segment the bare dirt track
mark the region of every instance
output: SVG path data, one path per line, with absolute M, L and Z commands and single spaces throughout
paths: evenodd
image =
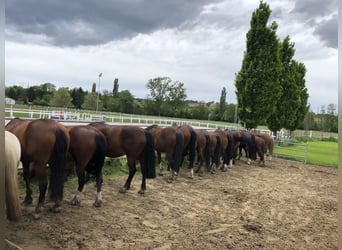
M 98 208 L 92 206 L 95 196 L 94 182 L 87 184 L 81 206 L 71 206 L 69 202 L 74 192 L 66 190 L 62 212 L 57 215 L 48 211 L 49 203 L 38 221 L 30 214 L 33 208 L 24 208 L 24 218 L 18 223 L 7 222 L 5 235 L 7 239 L 25 249 L 201 249 L 338 249 L 338 219 L 337 215 L 338 169 L 307 165 L 297 162 L 275 159 L 266 162 L 266 166 L 248 165 L 242 160 L 226 172 L 219 171 L 214 175 L 208 173 L 203 177 L 187 178 L 187 168 L 182 168 L 177 180 L 171 184 L 166 182 L 165 177 L 158 177 L 147 182 L 147 191 L 143 197 L 138 194 L 141 177 L 135 177 L 131 189 L 125 195 L 118 192 L 125 179 L 105 182 L 103 188 L 103 205 Z

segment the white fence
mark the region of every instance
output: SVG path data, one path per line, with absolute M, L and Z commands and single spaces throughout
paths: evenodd
M 306 163 L 307 161 L 309 149 L 307 143 L 294 143 L 288 140 L 275 140 L 274 143 L 274 151 L 273 155 L 276 157 L 285 158 L 295 159 L 303 162 Z

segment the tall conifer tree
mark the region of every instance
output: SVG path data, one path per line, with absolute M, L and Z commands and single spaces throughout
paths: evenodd
M 253 12 L 250 24 L 250 29 L 247 34 L 247 40 L 246 44 L 247 48 L 244 54 L 241 70 L 237 73 L 235 81 L 237 99 L 238 101 L 238 117 L 245 122 L 247 128 L 254 128 L 269 117 L 275 111 L 277 100 L 281 94 L 281 88 L 279 80 L 280 69 L 279 48 L 279 42 L 276 35 L 277 25 L 274 21 L 269 28 L 267 24 L 271 11 L 268 4 L 261 1 L 258 8 Z

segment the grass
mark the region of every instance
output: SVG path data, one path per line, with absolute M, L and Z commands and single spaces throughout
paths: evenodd
M 301 160 L 303 161 L 306 156 L 307 160 L 307 163 L 317 165 L 333 167 L 338 167 L 338 143 L 336 142 L 313 140 L 305 143 L 294 143 L 296 144 L 289 143 L 281 144 L 281 148 L 275 148 L 274 153 L 287 154 L 285 155 L 281 155 L 278 157 L 291 159 L 296 160 Z M 307 144 L 307 153 L 306 150 L 306 146 Z

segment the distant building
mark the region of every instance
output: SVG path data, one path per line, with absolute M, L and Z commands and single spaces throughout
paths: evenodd
M 15 100 L 11 98 L 7 97 L 5 97 L 5 104 L 15 105 L 13 104 L 15 104 Z

